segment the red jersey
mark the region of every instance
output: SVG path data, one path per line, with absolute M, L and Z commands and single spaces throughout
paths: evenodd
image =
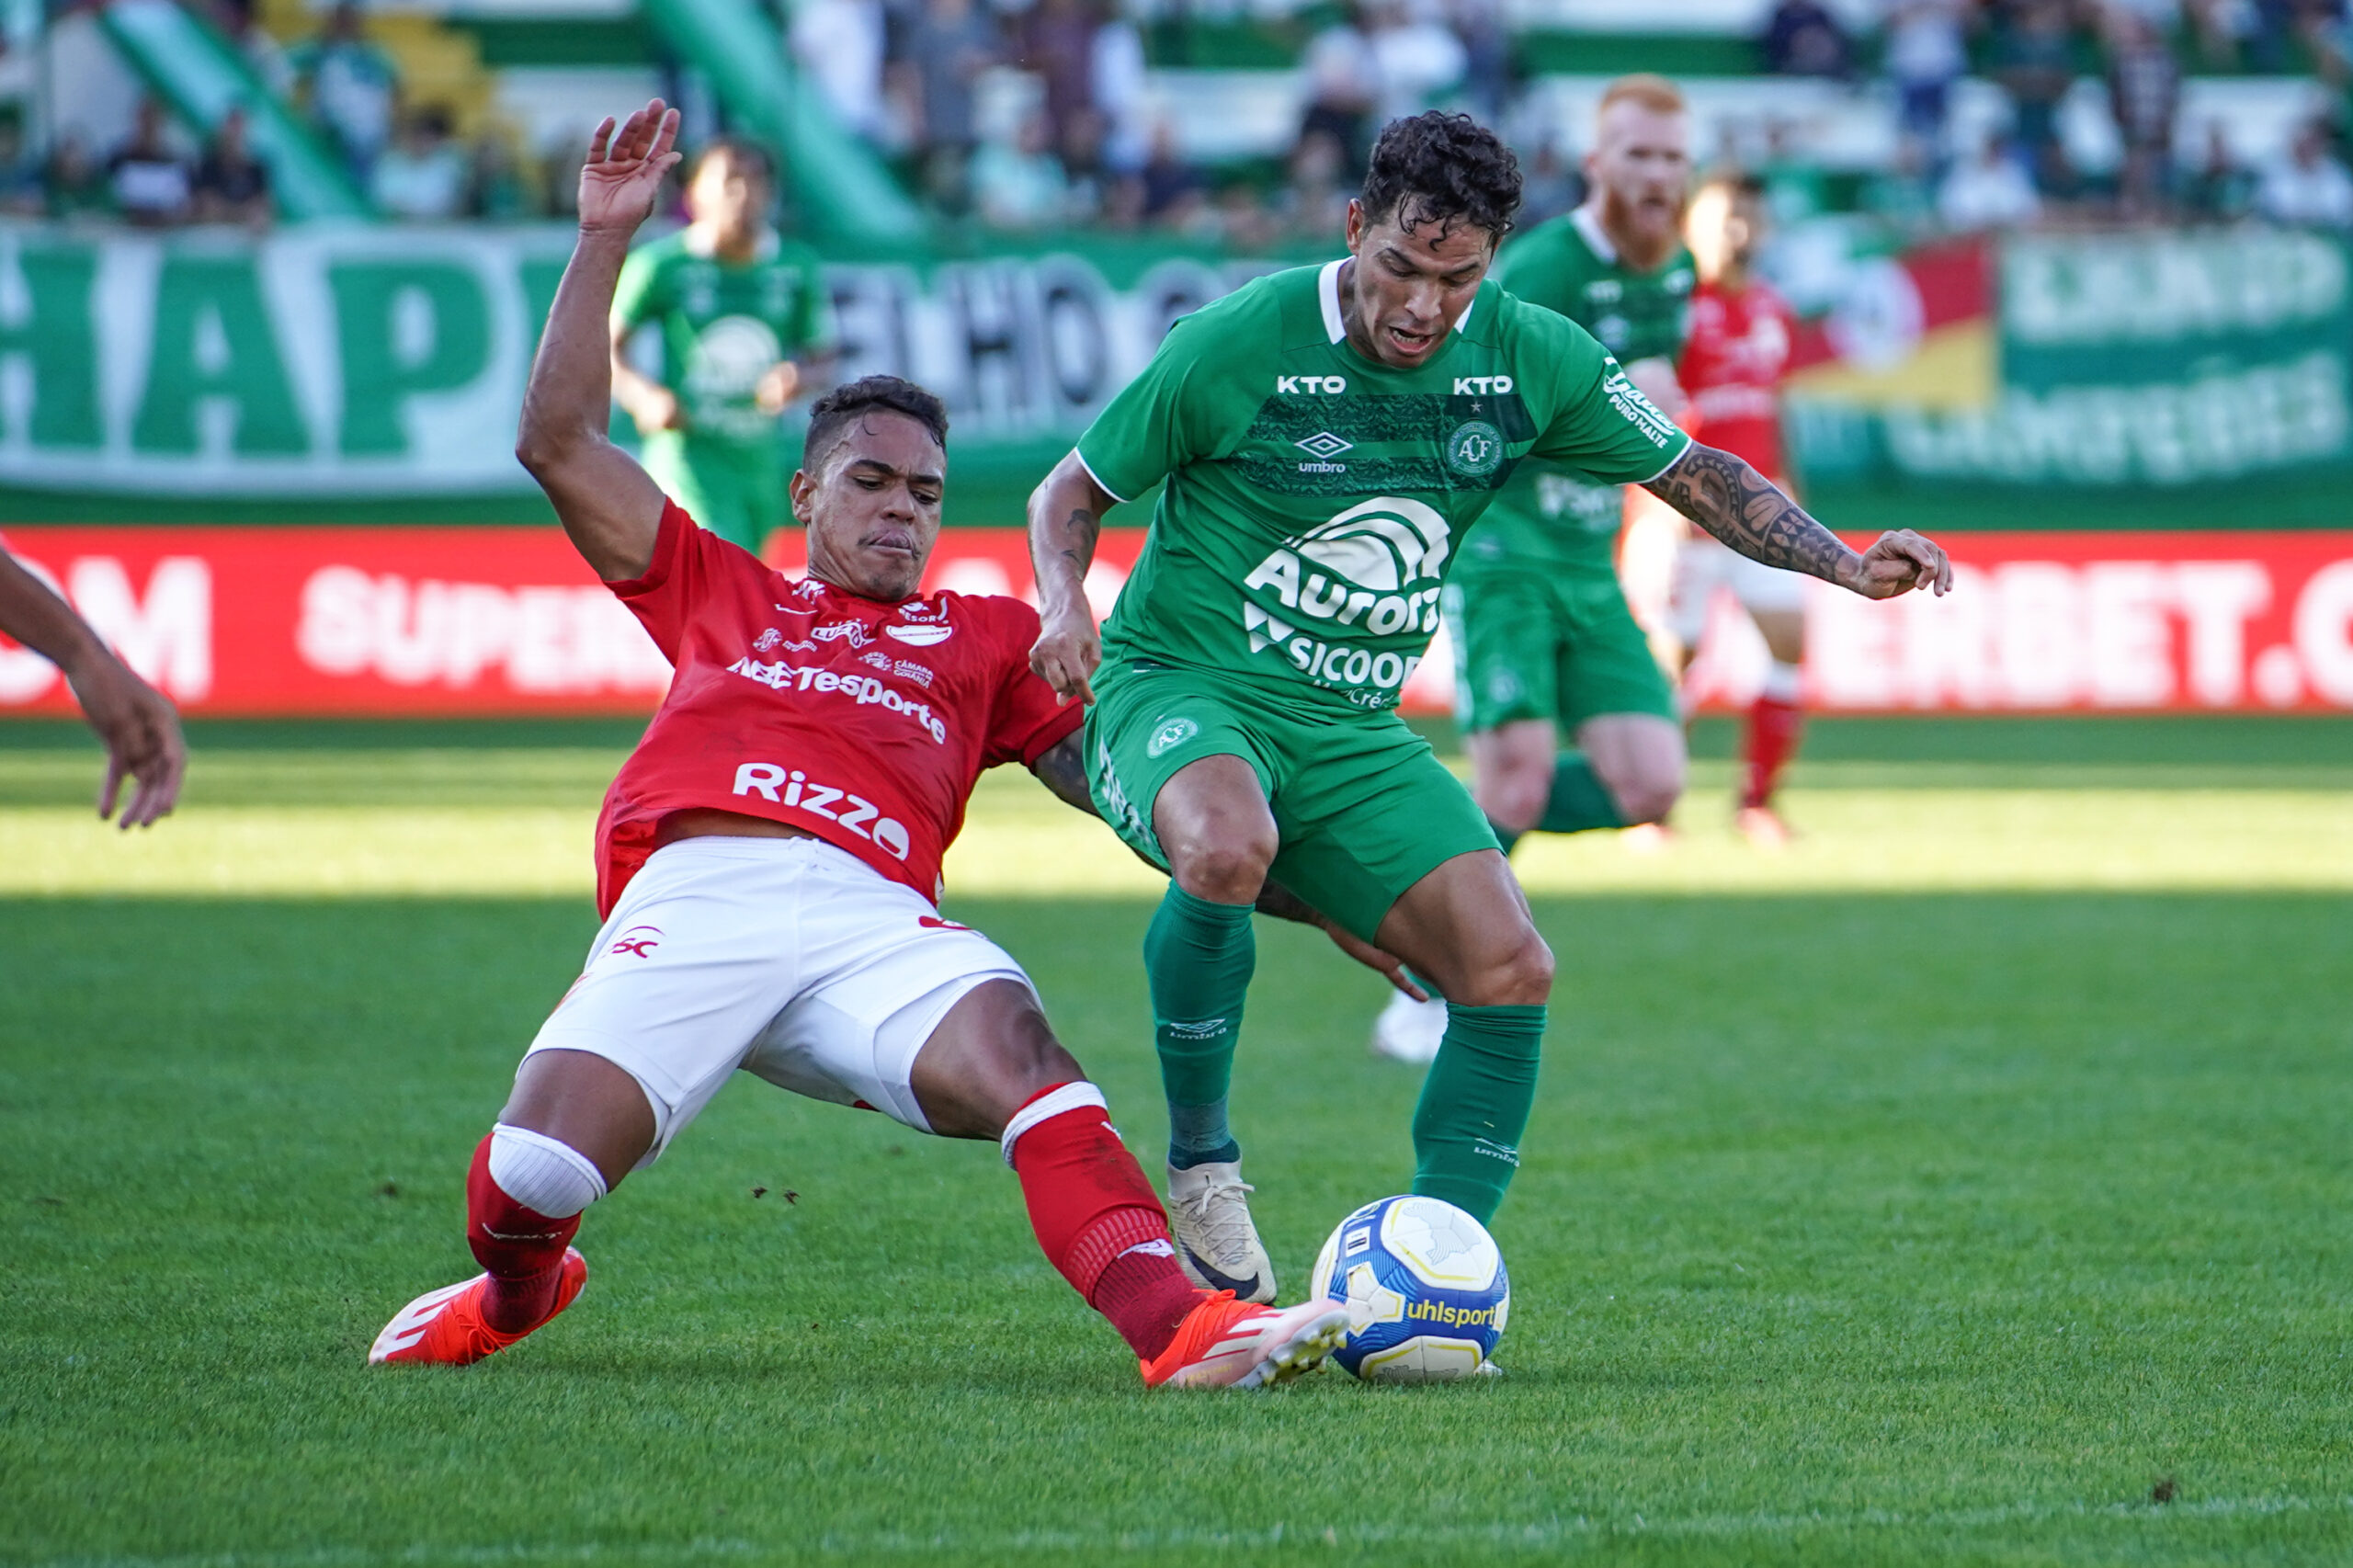
M 1692 294 L 1689 335 L 1678 368 L 1678 379 L 1688 399 L 1683 423 L 1697 439 L 1743 459 L 1768 478 L 1780 479 L 1784 473 L 1779 418 L 1779 391 L 1791 355 L 1795 319 L 1785 301 L 1767 284 L 1753 282 L 1736 292 L 1703 282 Z
M 813 579 L 793 580 L 699 528 L 676 504 L 666 504 L 648 572 L 608 586 L 642 623 L 675 671 L 664 702 L 608 792 L 598 824 L 598 910 L 608 915 L 628 881 L 651 854 L 662 818 L 686 808 L 715 808 L 801 827 L 936 902 L 944 851 L 959 831 L 979 772 L 1008 760 L 1029 764 L 1083 722 L 1081 705 L 1062 706 L 1028 661 L 1040 625 L 1036 611 L 1015 598 L 944 592 L 892 604 L 860 597 Z

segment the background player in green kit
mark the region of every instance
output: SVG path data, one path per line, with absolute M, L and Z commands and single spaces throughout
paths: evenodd
M 756 144 L 723 138 L 704 148 L 686 187 L 689 226 L 635 250 L 622 270 L 611 316 L 614 396 L 644 437 L 643 464 L 659 484 L 705 528 L 756 553 L 769 532 L 789 519 L 786 483 L 792 467 L 780 443 L 779 415 L 795 397 L 813 392 L 834 344 L 831 304 L 814 253 L 783 242 L 767 220 L 775 196 L 771 160 Z M 663 365 L 657 380 L 629 364 L 628 340 L 648 322 L 658 326 Z
M 1484 276 L 1519 199 L 1517 161 L 1468 117 L 1427 113 L 1387 127 L 1347 222 L 1348 257 L 1258 278 L 1183 322 L 1031 497 L 1029 524 L 1043 619 L 1032 665 L 1062 695 L 1091 702 L 1086 744 L 1094 801 L 1126 842 L 1173 876 L 1144 944 L 1171 1131 L 1170 1202 L 1184 1263 L 1199 1282 L 1264 1301 L 1276 1282 L 1249 1216 L 1226 1104 L 1233 1054 L 1255 960 L 1251 911 L 1275 882 L 1363 942 L 1403 959 L 1455 1004 L 1414 1120 L 1416 1190 L 1487 1218 L 1505 1196 L 1531 1102 L 1553 963 L 1483 815 L 1393 707 L 1437 624 L 1438 599 L 1463 534 L 1526 457 L 1563 460 L 1604 481 L 1645 482 L 1736 549 L 1878 597 L 1949 581 L 1942 552 L 1915 534 L 1889 534 L 1859 557 L 1738 460 L 1697 446 L 1640 394 L 1592 336 L 1558 313 L 1522 304 Z M 1099 634 L 1082 588 L 1104 511 L 1165 481 L 1145 551 Z
M 1683 790 L 1687 747 L 1674 691 L 1626 602 L 1616 559 L 1627 491 L 1564 463 L 1521 463 L 1463 551 L 1445 600 L 1457 662 L 1457 703 L 1473 770 L 1473 793 L 1506 852 L 1529 830 L 1567 834 L 1656 823 L 1666 816 Z M 1592 193 L 1583 206 L 1515 238 L 1496 261 L 1495 279 L 1519 299 L 1565 314 L 1600 340 L 1651 403 L 1676 415 L 1683 401 L 1674 369 L 1687 338 L 1695 267 L 1680 238 L 1689 174 L 1689 115 L 1671 82 L 1650 74 L 1621 77 L 1604 91 L 1586 168 Z M 1445 1004 L 1393 996 L 1373 1027 L 1373 1050 L 1398 1060 L 1423 1063 L 1434 1059 L 1445 1028 Z

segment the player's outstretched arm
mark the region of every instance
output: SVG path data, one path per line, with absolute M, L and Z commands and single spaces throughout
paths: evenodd
M 1737 551 L 1769 565 L 1812 574 L 1870 599 L 1887 599 L 1918 587 L 1945 595 L 1953 585 L 1951 565 L 1941 547 L 1908 529 L 1887 531 L 1863 553 L 1853 551 L 1765 476 L 1738 457 L 1694 442 L 1679 460 L 1644 487 Z
M 1031 653 L 1031 666 L 1064 700 L 1094 701 L 1090 680 L 1101 658 L 1099 633 L 1084 588 L 1105 513 L 1119 500 L 1100 488 L 1075 450 L 1069 453 L 1034 491 L 1029 505 L 1029 535 L 1042 627 Z
M 575 548 L 603 580 L 619 582 L 642 575 L 651 564 L 664 506 L 664 494 L 638 464 L 608 439 L 613 368 L 609 320 L 615 289 L 633 235 L 654 207 L 664 177 L 680 158 L 673 149 L 679 116 L 655 98 L 617 128 L 609 117 L 597 129 L 579 179 L 579 240 L 557 291 L 526 391 L 516 456 L 546 492 Z
M 105 746 L 108 760 L 97 808 L 101 820 L 109 817 L 121 799 L 120 827 L 147 826 L 173 809 L 186 767 L 186 747 L 176 711 L 169 700 L 125 665 L 74 608 L 8 554 L 0 550 L 0 631 L 48 658 L 63 671 L 86 719 Z M 135 781 L 134 790 L 123 801 L 122 787 L 126 778 Z

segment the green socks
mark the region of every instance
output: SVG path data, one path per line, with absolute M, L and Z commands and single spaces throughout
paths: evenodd
M 1486 1224 L 1502 1200 L 1518 1165 L 1518 1148 L 1532 1105 L 1547 1010 L 1540 1005 L 1452 1006 L 1440 1050 L 1426 1081 L 1412 1125 L 1417 1161 L 1412 1192 L 1449 1201 Z
M 1233 1053 L 1256 955 L 1252 906 L 1212 903 L 1188 893 L 1172 880 L 1146 933 L 1143 950 L 1155 1021 L 1155 1039 L 1171 1123 L 1170 1165 L 1181 1168 L 1241 1157 L 1227 1121 L 1227 1097 Z
M 1615 801 L 1583 753 L 1568 749 L 1558 755 L 1545 811 L 1537 826 L 1548 833 L 1567 834 L 1625 826 Z

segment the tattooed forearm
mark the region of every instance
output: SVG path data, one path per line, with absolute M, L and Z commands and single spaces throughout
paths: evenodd
M 1032 562 L 1043 601 L 1049 606 L 1059 598 L 1080 593 L 1099 539 L 1101 513 L 1117 500 L 1100 490 L 1074 451 L 1063 460 L 1033 492 L 1027 510 Z
M 1044 753 L 1033 764 L 1032 772 L 1049 790 L 1064 802 L 1091 815 L 1099 815 L 1091 797 L 1084 766 L 1081 732 L 1074 732 Z
M 1801 572 L 1843 585 L 1852 574 L 1858 556 L 1751 465 L 1729 453 L 1694 443 L 1680 460 L 1644 487 L 1735 551 L 1771 566 Z

